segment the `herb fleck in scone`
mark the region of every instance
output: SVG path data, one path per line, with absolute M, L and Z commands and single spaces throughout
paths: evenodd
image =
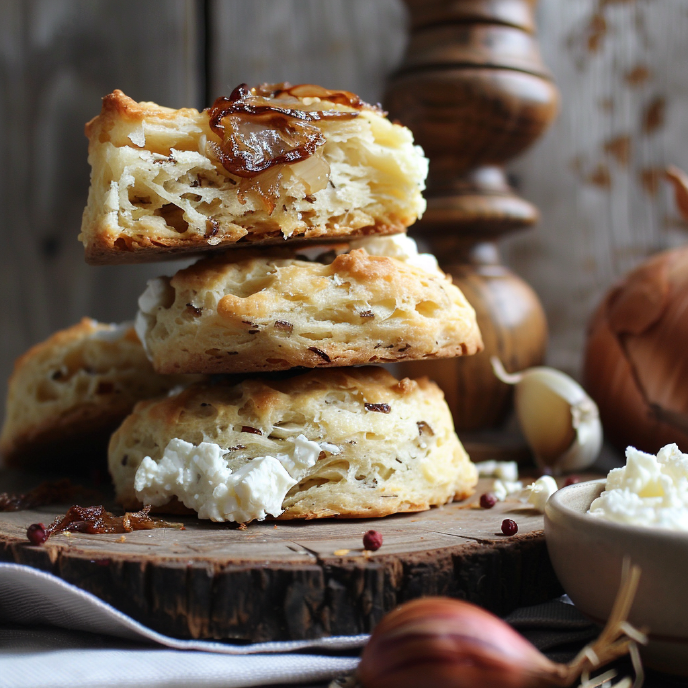
M 192 376 L 162 376 L 154 371 L 131 324 L 106 325 L 84 317 L 80 323 L 53 335 L 45 341 L 33 347 L 17 360 L 9 384 L 5 420 L 0 437 L 0 451 L 6 465 L 18 467 L 54 465 L 59 455 L 69 454 L 70 463 L 79 455 L 94 464 L 103 455 L 110 434 L 131 411 L 138 401 L 167 393 L 172 387 L 200 380 Z
M 141 402 L 113 436 L 109 447 L 109 467 L 119 501 L 128 509 L 146 502 L 163 510 L 191 509 L 204 519 L 244 522 L 269 516 L 287 519 L 333 517 L 372 517 L 424 509 L 472 494 L 478 475 L 454 432 L 451 415 L 439 388 L 425 378 L 399 381 L 383 369 L 368 367 L 314 371 L 280 380 L 248 379 L 238 384 L 194 385 L 167 399 Z
M 200 112 L 193 109 L 172 110 L 149 102 L 137 103 L 117 90 L 103 99 L 102 113 L 86 125 L 92 170 L 90 191 L 80 237 L 85 246 L 87 262 L 96 264 L 154 261 L 161 254 L 195 252 L 238 243 L 283 243 L 285 239 L 322 239 L 371 234 L 391 234 L 401 232 L 421 215 L 426 205 L 421 195 L 427 174 L 427 160 L 406 127 L 391 123 L 378 109 L 365 105 L 353 94 L 312 86 L 265 85 L 251 89 L 239 86 L 229 98 L 219 98 L 211 108 Z
M 474 311 L 458 288 L 440 271 L 432 255 L 417 253 L 415 242 L 405 235 L 362 239 L 354 244 L 362 247 L 312 263 L 287 250 L 252 252 L 232 251 L 197 263 L 170 278 L 153 279 L 140 299 L 136 327 L 155 367 L 160 373 L 234 373 L 281 370 L 296 367 L 332 367 L 467 355 L 483 349 Z

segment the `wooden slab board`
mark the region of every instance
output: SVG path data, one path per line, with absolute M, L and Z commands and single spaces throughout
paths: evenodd
M 317 638 L 326 635 L 368 633 L 386 612 L 405 600 L 428 595 L 446 595 L 469 600 L 500 614 L 562 594 L 545 549 L 542 515 L 514 501 L 500 503 L 488 511 L 475 506 L 478 495 L 489 488 L 492 481 L 482 480 L 473 499 L 422 512 L 368 520 L 269 521 L 251 524 L 245 529 L 188 518 L 173 518 L 184 522 L 186 530 L 161 529 L 128 533 L 122 543 L 120 535 L 59 534 L 42 546 L 32 546 L 26 538 L 26 527 L 33 522 L 48 523 L 68 506 L 52 506 L 30 511 L 0 513 L 0 559 L 44 569 L 92 593 L 151 628 L 176 637 L 235 639 L 258 641 Z M 365 557 L 361 544 L 364 531 L 375 528 L 383 535 L 383 548 Z M 518 522 L 519 534 L 507 538 L 500 533 L 501 521 L 508 517 Z

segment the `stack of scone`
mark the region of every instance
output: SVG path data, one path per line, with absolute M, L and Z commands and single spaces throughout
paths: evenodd
M 87 125 L 92 182 L 81 233 L 88 261 L 94 264 L 140 262 L 202 251 L 209 256 L 171 277 L 151 280 L 140 300 L 135 329 L 156 374 L 173 388 L 190 375 L 211 376 L 161 397 L 140 401 L 111 438 L 108 463 L 119 501 L 129 509 L 146 502 L 161 511 L 194 511 L 203 519 L 243 522 L 266 518 L 370 517 L 423 509 L 471 494 L 478 476 L 454 432 L 451 414 L 437 385 L 425 379 L 399 381 L 384 369 L 367 364 L 473 354 L 482 347 L 473 309 L 429 254 L 420 254 L 404 230 L 422 213 L 427 162 L 408 131 L 350 93 L 311 86 L 262 86 L 251 89 L 241 86 L 207 110 L 175 110 L 133 101 L 117 90 L 104 99 L 102 113 Z

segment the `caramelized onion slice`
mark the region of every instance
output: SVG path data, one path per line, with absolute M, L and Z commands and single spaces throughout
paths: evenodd
M 372 105 L 364 101 L 357 95 L 349 91 L 327 89 L 318 85 L 310 84 L 304 84 L 292 85 L 287 82 L 276 84 L 269 84 L 265 83 L 250 89 L 256 95 L 271 98 L 278 98 L 284 94 L 297 98 L 315 98 L 354 108 L 358 110 L 367 109 L 386 115 L 379 106 Z
M 334 119 L 351 119 L 357 116 L 358 112 L 333 110 L 309 111 L 277 106 L 274 101 L 267 98 L 262 91 L 250 90 L 243 84 L 234 89 L 230 97 L 219 97 L 208 110 L 210 129 L 220 137 L 222 143 L 213 150 L 224 168 L 237 176 L 247 178 L 254 177 L 275 165 L 296 163 L 312 156 L 325 141 L 320 129 L 311 122 Z
M 182 529 L 182 524 L 166 522 L 149 516 L 150 506 L 145 506 L 140 512 L 128 512 L 121 516 L 115 516 L 106 510 L 102 505 L 88 507 L 72 506 L 63 517 L 58 517 L 45 529 L 48 537 L 61 532 L 83 532 L 92 534 L 109 533 L 121 533 L 167 527 Z

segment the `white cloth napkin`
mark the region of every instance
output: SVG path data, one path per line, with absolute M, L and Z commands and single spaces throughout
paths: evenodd
M 358 664 L 357 649 L 365 644 L 367 635 L 333 637 L 314 640 L 260 643 L 247 645 L 211 641 L 181 640 L 152 631 L 94 596 L 48 573 L 21 565 L 0 563 L 0 688 L 73 688 L 78 685 L 94 688 L 116 686 L 120 688 L 138 687 L 155 688 L 166 686 L 237 687 L 325 681 L 354 668 Z M 318 654 L 303 652 L 312 649 L 321 650 Z M 348 656 L 324 653 L 348 652 Z

